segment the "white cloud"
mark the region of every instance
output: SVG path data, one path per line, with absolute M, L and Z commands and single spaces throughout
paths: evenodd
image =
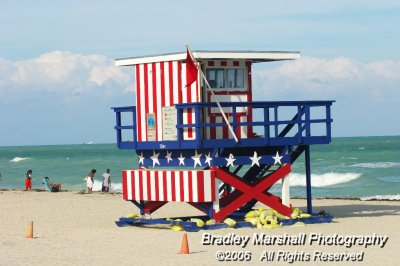
M 367 98 L 374 101 L 400 101 L 400 61 L 378 61 L 369 63 L 365 63 L 344 57 L 340 57 L 328 60 L 310 57 L 304 57 L 295 61 L 286 62 L 274 68 L 265 70 L 253 71 L 255 94 L 260 94 L 265 98 L 270 100 L 327 99 L 351 99 L 355 97 Z
M 36 58 L 29 60 L 13 62 L 0 59 L 0 92 L 7 92 L 12 94 L 27 93 L 44 92 L 56 94 L 61 94 L 66 97 L 72 97 L 88 91 L 99 90 L 103 90 L 107 93 L 111 92 L 116 93 L 128 92 L 133 90 L 133 76 L 131 71 L 127 68 L 118 67 L 114 66 L 113 60 L 101 55 L 82 55 L 64 51 L 54 51 L 42 55 Z

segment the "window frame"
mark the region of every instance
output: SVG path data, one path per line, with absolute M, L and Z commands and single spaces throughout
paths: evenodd
M 225 72 L 223 77 L 224 81 L 224 86 L 223 88 L 211 87 L 212 90 L 217 91 L 247 91 L 249 90 L 246 77 L 246 73 L 247 67 L 243 66 L 236 66 L 224 67 L 218 66 L 220 67 L 214 66 L 216 67 L 212 66 L 211 67 L 207 67 L 205 68 L 205 72 L 207 80 L 208 80 L 208 70 L 216 70 L 221 69 Z M 243 87 L 239 88 L 237 88 L 231 87 L 233 88 L 228 87 L 228 70 L 234 70 L 237 69 L 242 69 L 243 71 Z M 211 90 L 208 87 L 207 90 Z

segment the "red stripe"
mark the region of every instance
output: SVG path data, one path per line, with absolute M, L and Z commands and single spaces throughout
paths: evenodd
M 164 62 L 161 62 L 160 65 L 160 70 L 161 74 L 160 72 L 161 84 L 161 105 L 162 107 L 166 106 L 165 103 L 165 79 L 164 66 Z
M 233 61 L 233 66 L 239 66 L 239 61 Z
M 176 194 L 175 181 L 175 175 L 176 171 L 171 171 L 171 183 L 172 197 L 171 197 L 173 202 L 174 201 L 176 200 L 175 192 Z
M 148 74 L 147 70 L 148 66 L 147 64 L 144 64 L 144 83 L 145 99 L 144 103 L 140 103 L 145 105 L 145 114 L 142 114 L 142 115 L 144 119 L 142 119 L 144 125 L 142 126 L 146 127 L 146 132 L 149 131 L 147 129 L 146 116 L 148 112 L 149 114 L 149 106 L 148 102 L 149 98 L 148 91 Z M 147 132 L 145 138 L 146 141 L 148 139 L 147 134 Z
M 179 175 L 180 183 L 180 201 L 183 202 L 184 202 L 184 191 L 185 187 L 184 184 L 183 171 L 178 171 Z
M 236 135 L 238 139 L 241 139 L 241 128 L 243 127 L 237 127 L 237 131 Z M 239 116 L 236 117 L 236 122 L 241 122 L 241 117 Z
M 168 172 L 164 171 L 163 180 L 163 191 L 164 199 L 162 200 L 167 201 L 168 196 L 167 185 L 167 179 L 166 175 L 167 173 Z
M 155 171 L 155 185 L 154 183 L 155 189 L 155 200 L 158 201 L 159 201 L 159 184 L 158 179 L 159 181 L 159 174 L 158 176 L 159 171 Z
M 197 170 L 196 172 L 192 171 L 189 171 L 188 180 L 188 184 L 189 198 L 189 202 L 193 202 L 193 184 L 192 179 L 196 177 Z
M 211 197 L 212 201 L 215 201 L 216 197 L 215 193 L 216 193 L 215 181 L 214 172 L 212 171 L 210 172 L 211 182 L 211 187 L 210 189 L 211 193 Z
M 153 113 L 155 113 L 155 134 L 157 142 L 158 140 L 158 133 L 157 135 L 158 129 L 157 123 L 158 119 L 157 106 L 157 97 L 160 97 L 160 95 L 157 95 L 157 90 L 156 92 L 157 86 L 156 74 L 157 70 L 156 67 L 156 63 L 153 63 L 152 66 L 152 80 L 153 98 Z
M 188 87 L 184 89 L 188 90 L 187 91 L 187 101 L 185 102 L 191 103 L 192 101 L 191 93 L 192 91 L 191 86 Z M 188 109 L 187 110 L 188 124 L 192 124 L 192 116 L 193 110 L 190 108 Z M 188 138 L 192 138 L 193 136 L 193 128 L 188 128 Z
M 147 172 L 147 200 L 151 201 L 150 200 L 151 198 L 151 188 L 153 184 L 151 184 L 150 172 Z
M 208 66 L 214 66 L 214 61 L 208 61 Z
M 123 199 L 126 200 L 127 200 L 128 196 L 127 195 L 127 174 L 125 169 L 123 172 L 122 170 L 122 183 L 123 195 Z
M 170 105 L 168 106 L 171 106 L 175 104 L 174 102 L 174 98 L 173 81 L 173 64 L 171 60 L 168 64 L 169 70 L 169 82 L 170 98 Z
M 178 79 L 178 81 L 178 103 L 183 103 L 182 100 L 182 83 L 181 81 L 180 83 Z M 182 73 L 181 69 L 182 65 L 180 61 L 177 62 L 178 66 L 178 76 L 180 79 L 182 81 L 181 74 L 182 76 L 181 71 Z
M 228 139 L 229 135 L 228 134 L 228 128 L 227 126 L 223 126 L 222 131 L 224 132 L 222 132 L 223 134 L 222 135 L 223 139 Z M 223 118 L 223 123 L 225 123 L 225 121 Z M 229 117 L 227 117 L 227 118 L 229 122 Z
M 204 171 L 199 171 L 197 176 L 198 192 L 198 202 L 204 202 Z
M 136 107 L 137 107 L 136 111 L 137 133 L 138 141 L 142 141 L 141 125 L 142 115 L 141 117 L 140 98 L 141 97 L 140 90 L 140 70 L 139 72 L 140 65 L 136 65 L 135 67 L 136 71 Z
M 222 61 L 220 62 L 221 66 L 226 66 L 227 62 L 226 61 Z
M 210 139 L 216 139 L 216 127 L 211 127 L 210 130 Z M 210 123 L 215 123 L 216 121 L 216 119 L 214 115 L 213 115 L 211 116 L 210 117 Z M 210 109 L 211 111 L 211 108 Z
M 142 200 L 143 198 L 143 179 L 146 173 L 146 171 L 144 170 L 140 170 L 139 173 L 139 199 Z

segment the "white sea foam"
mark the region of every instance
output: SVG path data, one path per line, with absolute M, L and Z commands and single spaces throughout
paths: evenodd
M 15 162 L 16 163 L 30 158 L 28 157 L 16 157 L 9 161 L 10 162 Z
M 344 183 L 346 183 L 356 179 L 362 175 L 358 173 L 335 173 L 329 172 L 331 173 L 320 174 L 320 175 L 316 174 L 312 174 L 311 177 L 311 183 L 313 187 L 323 187 Z M 304 174 L 292 173 L 289 176 L 289 181 L 291 186 L 306 186 L 306 177 Z
M 396 162 L 377 162 L 373 163 L 362 163 L 350 165 L 351 166 L 355 167 L 370 168 L 395 168 L 400 167 L 400 163 Z
M 122 184 L 120 183 L 112 183 L 112 185 L 110 189 L 110 191 L 115 192 L 121 192 L 122 190 Z M 102 189 L 102 181 L 94 179 L 93 191 L 101 191 Z
M 378 195 L 365 197 L 361 197 L 361 200 L 366 200 L 364 201 L 371 200 L 400 200 L 400 194 L 396 194 L 398 195 Z

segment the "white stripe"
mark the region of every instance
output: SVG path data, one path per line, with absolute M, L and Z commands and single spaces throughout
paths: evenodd
M 247 138 L 247 128 L 249 127 L 245 126 L 242 126 L 240 127 L 241 131 L 241 138 Z M 247 117 L 245 116 L 243 117 L 241 117 L 240 121 L 243 122 L 247 122 Z
M 166 173 L 167 191 L 167 201 L 172 201 L 172 190 L 171 171 L 167 171 Z
M 135 199 L 139 199 L 140 201 L 140 185 L 139 180 L 141 177 L 141 172 L 143 171 L 135 170 L 134 173 L 134 181 L 135 187 L 134 185 L 135 191 Z
M 156 63 L 156 90 L 157 94 L 156 96 L 157 108 L 156 106 L 157 114 L 157 140 L 161 142 L 163 134 L 162 129 L 162 113 L 161 109 L 162 101 L 161 103 L 162 98 L 161 89 L 161 74 L 160 63 Z
M 185 87 L 187 83 L 186 82 L 186 64 L 182 64 L 181 78 L 182 84 L 182 103 L 187 103 L 187 92 L 188 88 L 186 87 Z M 188 124 L 188 118 L 187 109 L 185 109 L 183 113 L 183 124 Z M 186 140 L 188 139 L 188 128 L 185 128 L 183 131 L 183 139 Z
M 177 202 L 181 201 L 180 194 L 181 189 L 180 178 L 180 172 L 178 171 L 174 171 L 175 179 L 175 197 Z
M 217 126 L 219 127 L 215 127 L 216 134 L 214 135 L 216 135 L 216 139 L 223 139 L 223 127 L 221 126 Z M 222 117 L 218 116 L 216 116 L 215 119 L 216 123 L 222 123 L 223 119 Z
M 178 94 L 180 93 L 178 89 L 178 82 L 180 82 L 180 79 L 178 77 L 178 65 L 177 61 L 173 61 L 172 63 L 173 71 L 173 84 L 174 100 L 174 104 L 179 103 L 179 99 Z
M 200 171 L 192 171 L 192 196 L 193 202 L 198 202 L 198 182 L 197 184 L 198 178 L 198 172 Z
M 141 110 L 141 118 L 140 116 L 141 126 L 142 140 L 140 141 L 145 141 L 147 140 L 146 135 L 146 115 L 145 104 L 144 104 L 147 99 L 145 97 L 144 78 L 144 65 L 142 64 L 138 66 L 139 68 L 139 72 L 140 78 L 139 76 L 140 82 L 140 103 L 136 106 L 139 106 Z
M 211 190 L 214 188 L 211 188 L 211 180 L 210 171 L 204 171 L 204 200 L 205 202 L 212 201 L 211 192 Z
M 150 188 L 151 190 L 150 200 L 156 201 L 154 200 L 156 200 L 155 193 L 156 193 L 155 188 L 155 181 L 156 183 L 155 176 L 155 171 L 150 171 L 150 184 L 147 184 L 151 186 Z
M 142 172 L 142 177 L 143 189 L 142 187 L 143 193 L 143 199 L 141 200 L 148 200 L 147 186 L 148 186 L 147 182 L 147 178 L 148 170 L 147 172 L 146 170 Z
M 127 198 L 128 200 L 132 200 L 132 184 L 131 180 L 132 182 L 131 173 L 132 171 L 127 170 L 126 172 L 127 178 L 126 183 L 127 181 Z
M 153 64 L 148 64 L 147 72 L 147 76 L 148 88 L 147 87 L 148 95 L 148 99 L 146 99 L 148 102 L 148 107 L 149 113 L 154 113 L 153 100 L 153 83 L 152 75 L 153 77 L 152 68 Z
M 173 104 L 171 103 L 170 102 L 170 95 L 169 78 L 169 71 L 170 73 L 169 64 L 168 62 L 164 62 L 164 83 L 165 91 L 164 89 L 165 97 L 165 106 L 170 106 Z
M 164 171 L 158 171 L 158 177 L 159 191 L 157 192 L 159 196 L 159 201 L 165 201 L 164 197 L 164 193 L 163 189 L 164 185 L 163 181 Z
M 184 184 L 182 186 L 184 190 L 184 200 L 185 202 L 189 202 L 189 194 L 191 193 L 191 189 L 193 189 L 189 187 L 189 172 L 187 171 L 183 171 L 183 180 Z

